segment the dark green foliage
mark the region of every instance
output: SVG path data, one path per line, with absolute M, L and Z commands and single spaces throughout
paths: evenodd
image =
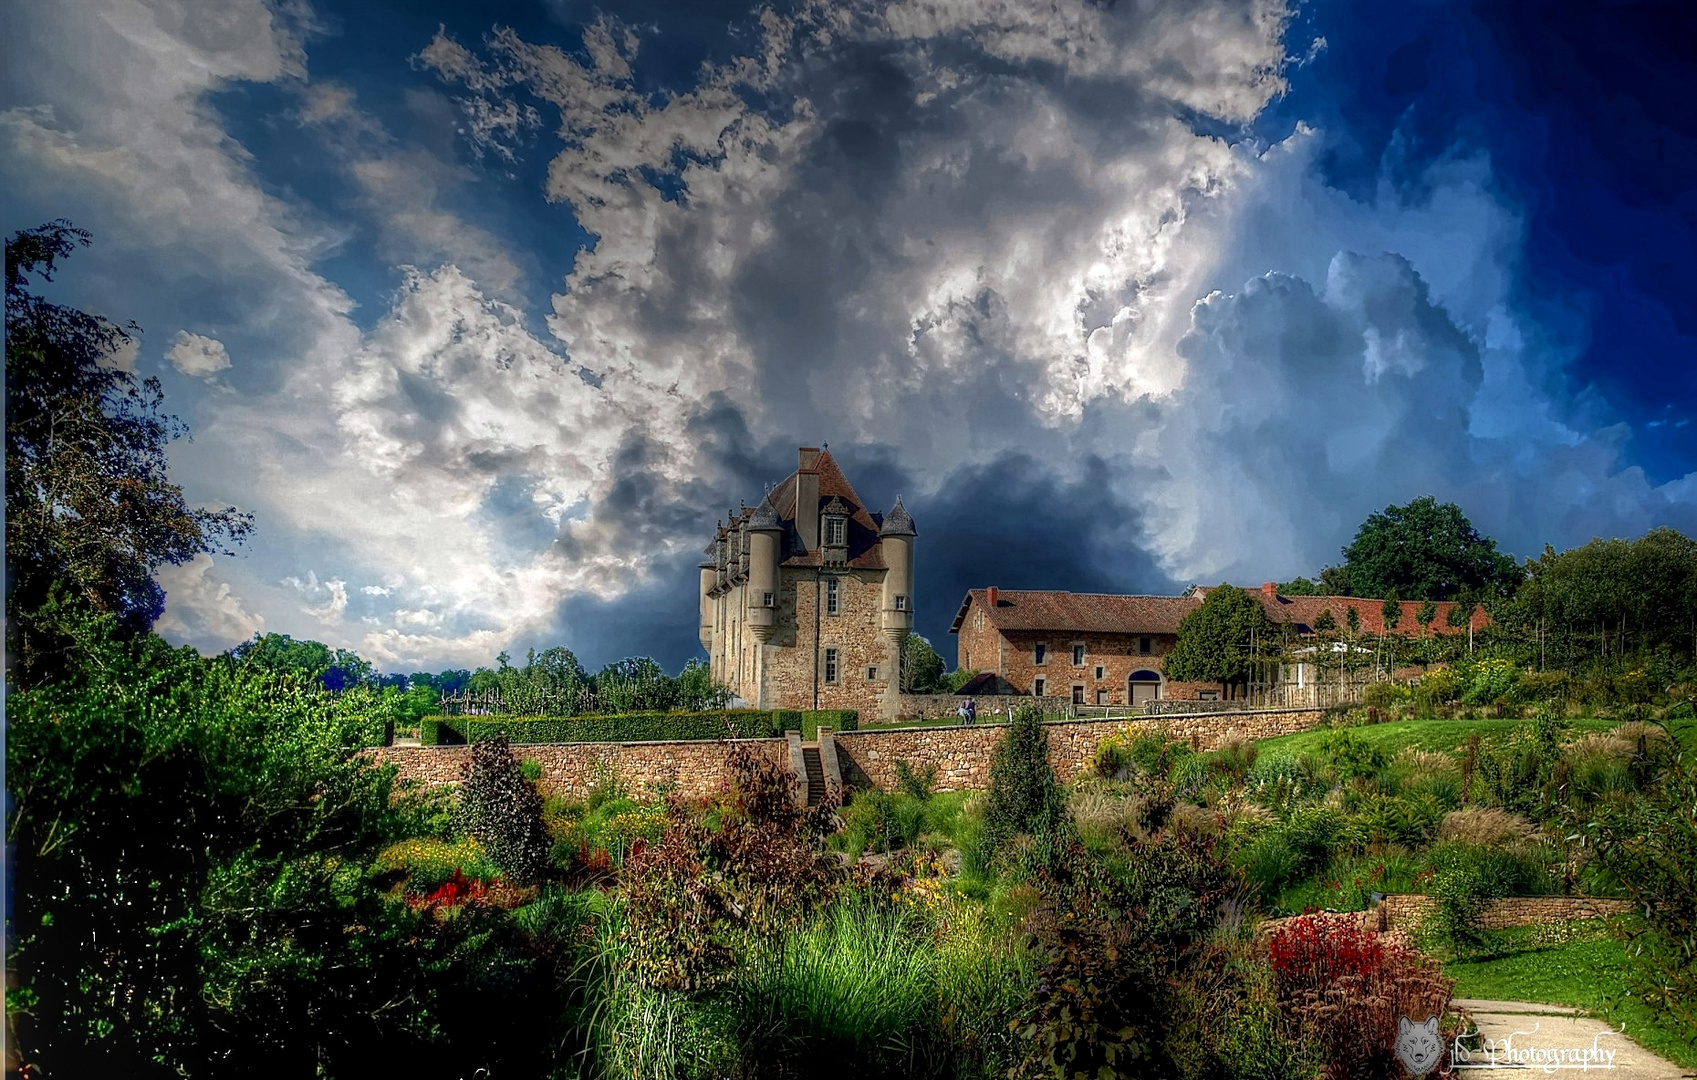
M 1221 906 L 1238 883 L 1213 841 L 1182 831 L 1161 831 L 1146 841 L 1132 841 L 1122 868 L 1113 872 L 1075 840 L 1059 840 L 1062 850 L 1040 881 L 1044 900 L 1026 921 L 1038 962 L 1037 980 L 1021 1032 L 1029 1044 L 1029 1065 L 1036 1074 L 1058 1078 L 1169 1074 L 1173 1053 L 1166 1040 L 1176 1002 L 1174 976 L 1186 968 L 1206 934 L 1219 922 Z
M 1512 605 L 1498 614 L 1501 619 L 1529 634 L 1542 630 L 1539 644 L 1543 655 L 1556 654 L 1549 666 L 1563 667 L 1635 654 L 1645 656 L 1660 650 L 1690 658 L 1697 652 L 1697 542 L 1668 527 L 1654 529 L 1636 540 L 1599 539 L 1558 554 L 1549 546 L 1537 560 L 1528 562 L 1529 578 Z
M 695 713 L 646 713 L 560 717 L 436 717 L 422 721 L 420 738 L 425 745 L 460 744 L 500 734 L 516 745 L 598 742 L 704 740 L 781 737 L 786 731 L 800 731 L 804 739 L 815 739 L 820 726 L 843 732 L 858 729 L 858 714 L 851 710 L 725 710 Z
M 1043 835 L 1063 830 L 1068 822 L 1064 795 L 1047 756 L 1048 742 L 1040 710 L 1033 704 L 1020 705 L 994 751 L 984 819 L 985 842 L 994 847 L 1019 834 Z
M 353 685 L 374 680 L 376 676 L 374 667 L 351 650 L 333 649 L 317 641 L 295 639 L 284 633 L 256 634 L 253 639 L 233 648 L 229 654 L 236 661 L 263 671 L 275 673 L 293 672 L 317 680 L 330 690 L 341 690 Z
M 1401 601 L 1396 588 L 1392 587 L 1385 593 L 1380 615 L 1387 630 L 1395 630 L 1400 622 L 1402 612 Z
M 330 696 L 299 677 L 263 676 L 167 646 L 151 634 L 125 640 L 109 615 L 78 626 L 84 654 L 96 659 L 84 676 L 8 696 L 8 835 L 16 876 L 9 963 L 17 978 L 16 1045 L 47 1076 L 365 1075 L 386 1068 L 459 1075 L 494 1066 L 517 1075 L 541 1075 L 558 1041 L 560 1008 L 546 999 L 565 971 L 492 908 L 470 909 L 441 923 L 388 896 L 393 877 L 374 863 L 379 851 L 428 827 L 427 806 L 391 801 L 393 772 L 372 768 L 357 755 L 380 734 L 362 708 L 375 698 L 366 691 Z
M 928 799 L 935 787 L 937 770 L 935 765 L 930 765 L 921 770 L 915 770 L 906 760 L 896 760 L 895 767 L 899 791 L 918 800 Z
M 1643 798 L 1605 801 L 1590 814 L 1570 813 L 1567 824 L 1578 829 L 1598 862 L 1645 916 L 1641 925 L 1624 925 L 1637 994 L 1691 1045 L 1697 1047 L 1697 779 L 1693 778 L 1687 754 L 1673 749 L 1679 743 L 1671 738 L 1657 763 L 1655 748 L 1645 739 L 1639 746 L 1640 767 L 1652 771 L 1645 777 Z M 1682 734 L 1687 741 L 1692 737 L 1688 727 Z
M 543 820 L 543 800 L 534 783 L 524 775 L 524 770 L 505 738 L 497 735 L 477 741 L 459 787 L 455 825 L 462 833 L 478 840 L 498 866 L 514 881 L 525 886 L 537 882 L 548 867 L 552 841 Z
M 1326 595 L 1321 584 L 1304 577 L 1299 576 L 1293 580 L 1278 584 L 1277 589 L 1279 594 L 1289 596 L 1317 596 Z
M 51 281 L 58 261 L 89 241 L 88 234 L 61 220 L 14 234 L 5 244 L 7 656 L 12 685 L 31 685 L 73 665 L 75 608 L 111 614 L 122 633 L 148 630 L 164 608 L 164 593 L 151 576 L 158 565 L 184 563 L 200 552 L 227 551 L 251 529 L 251 517 L 232 510 L 192 509 L 168 476 L 167 445 L 187 431 L 175 417 L 162 413 L 163 391 L 157 378 L 140 379 L 110 362 L 137 329 L 45 301 L 30 291 L 30 276 Z
M 1339 778 L 1345 780 L 1370 776 L 1384 767 L 1386 762 L 1384 752 L 1350 728 L 1338 728 L 1327 733 L 1323 740 L 1322 747 Z
M 1495 541 L 1481 535 L 1454 503 L 1439 504 L 1432 496 L 1422 496 L 1403 506 L 1392 506 L 1369 515 L 1344 553 L 1353 595 L 1384 598 L 1393 590 L 1410 599 L 1449 600 L 1465 589 L 1510 596 L 1524 576 L 1512 557 L 1496 550 Z
M 1492 943 L 1491 935 L 1482 927 L 1481 918 L 1491 901 L 1505 897 L 1548 892 L 1550 882 L 1540 857 L 1512 850 L 1471 844 L 1449 842 L 1436 846 L 1430 854 L 1434 874 L 1429 891 L 1438 901 L 1434 929 L 1452 950 L 1466 955 L 1488 949 Z
M 1255 653 L 1269 653 L 1277 642 L 1275 629 L 1259 599 L 1243 590 L 1223 584 L 1208 592 L 1201 605 L 1185 615 L 1179 626 L 1177 644 L 1163 662 L 1167 678 L 1185 681 L 1241 683 L 1253 678 L 1259 659 Z

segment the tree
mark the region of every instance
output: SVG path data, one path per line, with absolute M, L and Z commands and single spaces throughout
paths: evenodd
M 229 654 L 236 662 L 274 673 L 294 672 L 317 681 L 327 689 L 337 691 L 377 680 L 375 667 L 352 650 L 334 649 L 320 642 L 293 638 L 289 635 L 277 633 L 256 634 L 254 638 L 232 649 Z
M 1258 649 L 1264 651 L 1276 638 L 1276 631 L 1260 600 L 1244 590 L 1223 584 L 1207 593 L 1201 606 L 1186 614 L 1179 624 L 1177 644 L 1165 660 L 1164 673 L 1171 680 L 1245 684 L 1255 673 Z
M 1571 649 L 1576 638 L 1588 639 L 1585 650 L 1600 658 L 1617 657 L 1634 650 L 1649 651 L 1664 647 L 1688 655 L 1697 654 L 1697 542 L 1668 527 L 1654 529 L 1636 540 L 1599 539 L 1558 554 L 1548 546 L 1538 559 L 1527 561 L 1528 578 L 1504 618 L 1528 627 L 1559 629 Z
M 1343 550 L 1349 583 L 1355 596 L 1384 597 L 1393 589 L 1406 598 L 1448 600 L 1465 588 L 1510 596 L 1524 576 L 1512 556 L 1497 551 L 1495 541 L 1480 534 L 1454 503 L 1439 504 L 1432 496 L 1421 496 L 1405 506 L 1389 506 L 1383 511 L 1370 514 L 1360 527 L 1353 542 Z
M 1278 593 L 1287 596 L 1316 596 L 1327 595 L 1322 584 L 1313 581 L 1305 577 L 1299 576 L 1291 581 L 1282 583 L 1277 586 Z
M 157 379 L 140 380 L 113 362 L 136 328 L 48 302 L 30 292 L 30 277 L 51 281 L 58 261 L 89 242 L 88 234 L 61 220 L 17 233 L 5 244 L 7 645 L 15 682 L 27 686 L 63 666 L 70 640 L 56 625 L 67 603 L 113 614 L 122 633 L 145 632 L 163 611 L 165 595 L 152 576 L 159 564 L 182 564 L 202 552 L 227 552 L 249 533 L 252 518 L 235 510 L 192 509 L 167 474 L 167 444 L 187 432 L 179 420 L 160 411 L 164 393 Z
M 1394 587 L 1385 594 L 1381 610 L 1381 617 L 1387 632 L 1395 630 L 1400 622 L 1402 611 L 1401 600 L 1397 591 Z
M 945 661 L 928 640 L 917 634 L 909 634 L 903 646 L 901 658 L 900 689 L 902 693 L 917 694 L 938 693 L 944 684 Z
M 1348 566 L 1338 567 L 1328 567 L 1323 568 L 1320 574 L 1320 583 L 1321 595 L 1342 596 L 1349 596 L 1353 594 Z

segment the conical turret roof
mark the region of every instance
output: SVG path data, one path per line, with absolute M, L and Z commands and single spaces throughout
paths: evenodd
M 782 520 L 771 504 L 768 495 L 750 515 L 747 522 L 747 528 L 751 531 L 782 531 L 784 527 Z
M 901 536 L 917 536 L 913 521 L 903 505 L 901 498 L 898 494 L 894 507 L 884 517 L 879 532 L 880 537 Z

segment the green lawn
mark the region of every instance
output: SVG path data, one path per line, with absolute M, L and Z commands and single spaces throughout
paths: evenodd
M 1456 980 L 1455 997 L 1535 1002 L 1572 1006 L 1626 1028 L 1626 1034 L 1647 1049 L 1688 1068 L 1697 1067 L 1697 1049 L 1657 1022 L 1636 998 L 1629 997 L 1628 959 L 1621 944 L 1597 923 L 1568 924 L 1577 937 L 1562 944 L 1538 944 L 1531 928 L 1506 932 L 1509 949 L 1504 955 L 1487 960 L 1446 962 L 1445 971 Z
M 1516 719 L 1447 720 L 1433 719 L 1402 721 L 1355 727 L 1350 730 L 1391 757 L 1409 746 L 1422 750 L 1453 752 L 1459 750 L 1471 735 L 1477 734 L 1487 742 L 1503 739 L 1531 721 Z M 1261 752 L 1278 750 L 1297 755 L 1308 752 L 1319 752 L 1327 731 L 1315 730 L 1260 741 L 1256 744 Z M 1610 720 L 1579 719 L 1568 721 L 1570 735 L 1576 735 L 1613 728 L 1618 722 Z

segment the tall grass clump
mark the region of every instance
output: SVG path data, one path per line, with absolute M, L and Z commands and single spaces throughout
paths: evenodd
M 908 1073 L 921 1052 L 932 1017 L 939 963 L 938 952 L 923 941 L 921 921 L 906 911 L 845 898 L 803 926 L 750 952 L 732 993 L 740 1056 L 749 1061 L 794 1058 L 800 1067 L 811 1057 L 831 1071 L 851 1063 L 874 1073 Z

